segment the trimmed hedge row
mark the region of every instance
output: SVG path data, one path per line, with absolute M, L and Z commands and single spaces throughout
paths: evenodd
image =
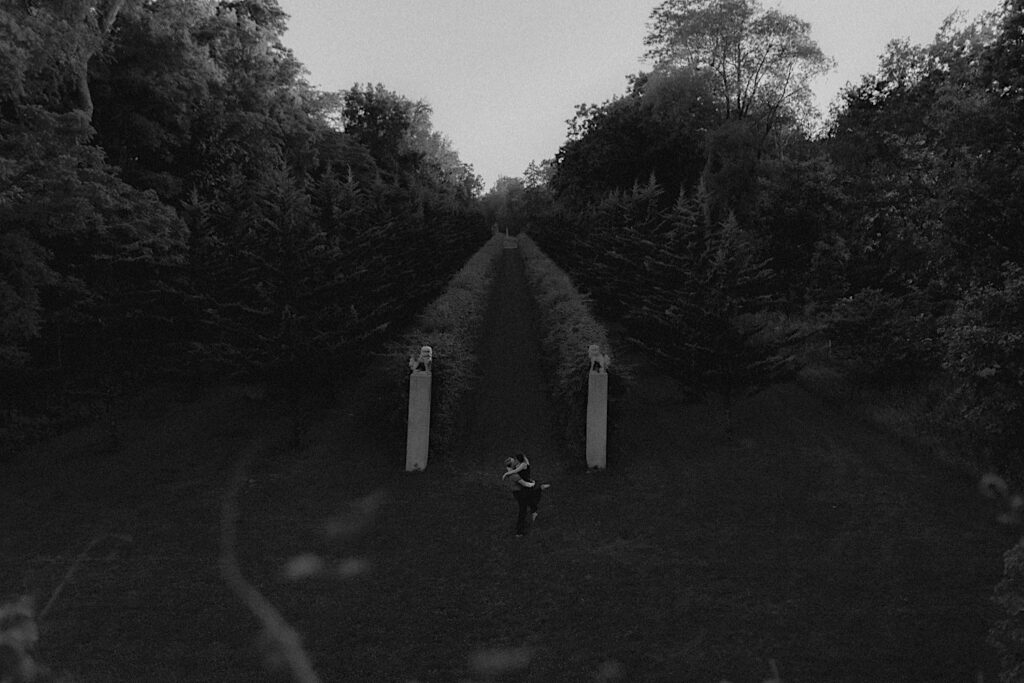
M 587 393 L 589 366 L 588 348 L 592 344 L 598 344 L 602 353 L 613 356 L 607 329 L 593 317 L 590 300 L 579 292 L 568 275 L 540 250 L 530 237 L 521 234 L 518 239 L 530 291 L 538 306 L 541 327 L 542 347 L 551 380 L 549 390 L 555 411 L 556 427 L 561 433 L 566 448 L 570 455 L 581 457 L 585 454 Z M 618 384 L 625 377 L 613 363 L 608 371 L 610 387 Z
M 495 235 L 478 250 L 452 278 L 443 293 L 420 313 L 414 326 L 388 347 L 387 362 L 391 384 L 388 394 L 396 404 L 394 410 L 405 418 L 408 398 L 407 366 L 409 357 L 417 357 L 421 346 L 432 346 L 433 361 L 430 444 L 433 455 L 449 444 L 456 425 L 458 408 L 467 391 L 472 388 L 477 364 L 476 352 L 498 260 L 503 248 L 503 235 Z

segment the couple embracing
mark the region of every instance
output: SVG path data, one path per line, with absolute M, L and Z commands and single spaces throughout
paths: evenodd
M 527 517 L 531 523 L 536 519 L 539 505 L 543 490 L 551 486 L 547 484 L 538 484 L 531 475 L 529 461 L 522 452 L 517 452 L 514 457 L 507 457 L 504 462 L 506 470 L 501 479 L 507 482 L 518 504 L 518 514 L 516 526 L 516 536 L 520 537 L 524 535 L 528 526 Z

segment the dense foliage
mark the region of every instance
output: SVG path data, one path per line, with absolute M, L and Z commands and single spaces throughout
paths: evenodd
M 45 375 L 49 397 L 83 374 L 110 374 L 109 369 L 194 375 L 227 372 L 301 381 L 331 375 L 346 354 L 357 353 L 386 330 L 409 319 L 487 237 L 475 201 L 480 181 L 430 123 L 430 108 L 375 84 L 338 93 L 319 92 L 303 80 L 304 69 L 282 41 L 287 19 L 275 0 L 149 2 L 144 0 L 74 0 L 58 3 L 27 0 L 4 4 L 0 12 L 0 359 L 3 371 L 37 388 Z
M 809 37 L 808 24 L 751 0 L 716 2 L 668 0 L 653 10 L 646 43 L 655 68 L 630 78 L 627 93 L 599 105 L 581 105 L 543 183 L 508 183 L 484 199 L 523 217 L 540 245 L 590 291 L 605 314 L 622 321 L 635 340 L 655 352 L 700 395 L 719 392 L 727 397 L 780 376 L 790 369 L 791 337 L 768 334 L 763 322 L 787 315 L 803 331 L 821 330 L 832 356 L 853 380 L 874 388 L 913 383 L 929 397 L 934 425 L 978 465 L 1024 477 L 1019 346 L 1020 270 L 1024 263 L 1022 176 L 1024 93 L 1021 63 L 1024 2 L 1009 0 L 997 11 L 969 20 L 952 16 L 929 46 L 894 41 L 881 58 L 878 71 L 845 89 L 824 130 L 807 107 L 807 80 L 830 63 Z
M 850 297 L 862 300 L 861 312 L 879 319 L 874 341 L 899 350 L 881 369 L 894 378 L 906 377 L 906 369 L 934 384 L 943 422 L 961 435 L 979 462 L 1017 476 L 1021 475 L 1020 365 L 1017 353 L 1020 270 L 1024 257 L 1020 228 L 1023 216 L 1020 191 L 1022 148 L 1021 63 L 1007 57 L 1019 49 L 1022 3 L 1013 0 L 999 11 L 968 23 L 949 21 L 930 46 L 914 46 L 895 41 L 881 60 L 879 71 L 847 90 L 822 148 L 835 168 L 845 218 L 825 232 L 833 246 L 827 260 L 844 275 L 845 285 L 838 302 L 823 301 L 839 313 Z M 847 345 L 860 346 L 857 335 Z

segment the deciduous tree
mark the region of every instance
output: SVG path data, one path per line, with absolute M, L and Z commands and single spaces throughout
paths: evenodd
M 715 125 L 716 115 L 704 80 L 678 70 L 641 74 L 632 78 L 629 91 L 600 105 L 579 105 L 575 116 L 569 123 L 569 138 L 557 153 L 550 183 L 554 191 L 565 200 L 576 205 L 597 200 L 612 191 L 628 191 L 636 182 L 645 183 L 652 175 L 674 196 L 680 187 L 688 191 L 694 190 L 705 164 L 705 142 L 708 129 Z
M 756 119 L 763 135 L 769 134 L 786 116 L 798 121 L 804 120 L 811 107 L 810 80 L 830 68 L 830 63 L 811 36 L 809 23 L 775 9 L 765 9 L 759 0 L 665 0 L 653 10 L 645 43 L 648 47 L 647 55 L 661 68 L 683 68 L 695 73 L 706 74 L 713 91 L 721 119 Z

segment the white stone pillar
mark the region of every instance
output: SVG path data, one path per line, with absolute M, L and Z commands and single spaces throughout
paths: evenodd
M 428 456 L 431 397 L 432 363 L 432 350 L 428 345 L 421 348 L 419 358 L 410 358 L 410 369 L 411 367 L 407 431 L 406 472 L 421 471 L 426 468 Z
M 601 353 L 598 345 L 591 345 L 588 350 L 590 358 L 590 367 L 588 381 L 587 423 L 586 430 L 586 457 L 588 469 L 606 469 L 608 375 L 606 370 L 609 359 L 607 355 Z

